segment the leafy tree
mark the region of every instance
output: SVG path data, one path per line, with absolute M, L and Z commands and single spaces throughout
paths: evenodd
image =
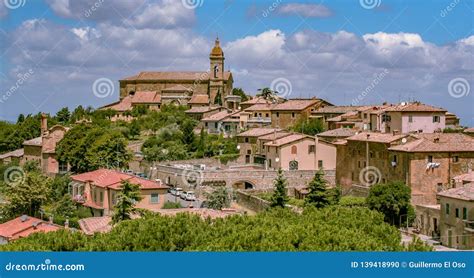
M 280 99 L 277 95 L 278 92 L 274 91 L 267 87 L 264 88 L 257 91 L 261 92 L 256 95 L 257 97 L 261 97 L 266 100 L 271 102 L 274 103 L 278 102 Z
M 17 124 L 21 124 L 25 119 L 25 118 L 24 114 L 19 114 L 17 121 Z
M 324 131 L 324 126 L 323 122 L 319 119 L 315 119 L 311 118 L 307 119 L 302 117 L 298 119 L 298 120 L 291 128 L 291 130 L 313 136 Z
M 138 211 L 134 205 L 142 199 L 140 191 L 139 185 L 130 183 L 130 182 L 125 180 L 121 182 L 120 191 L 117 197 L 117 202 L 114 208 L 114 213 L 112 217 L 112 223 L 116 224 L 117 223 L 124 220 L 129 220 L 134 213 Z
M 130 138 L 135 138 L 135 137 L 140 135 L 140 132 L 141 130 L 139 122 L 137 120 L 133 120 L 130 124 L 129 130 L 129 134 L 128 134 Z
M 271 202 L 270 206 L 273 207 L 280 207 L 284 208 L 289 199 L 287 195 L 287 187 L 286 189 L 287 183 L 285 176 L 284 178 L 283 172 L 281 168 L 280 167 L 277 174 L 277 178 L 274 181 L 274 190 L 273 194 L 271 198 Z
M 182 208 L 182 207 L 181 203 L 177 202 L 174 202 L 166 201 L 164 205 L 163 204 L 163 209 L 177 209 Z
M 313 206 L 317 208 L 322 208 L 327 206 L 331 204 L 331 198 L 326 185 L 327 181 L 324 178 L 324 173 L 321 169 L 315 175 L 313 179 L 309 184 L 308 188 L 309 192 L 305 198 L 305 205 L 309 206 Z
M 71 115 L 70 111 L 69 111 L 68 107 L 65 107 L 63 108 L 57 112 L 56 117 L 59 122 L 63 124 L 68 123 L 70 119 Z
M 195 128 L 196 124 L 194 121 L 190 120 L 185 120 L 181 126 L 181 130 L 183 135 L 182 140 L 183 143 L 188 146 L 191 151 L 193 150 L 195 141 L 194 126 Z
M 411 192 L 410 188 L 400 181 L 396 181 L 394 182 L 390 182 L 386 184 L 379 184 L 373 185 L 370 189 L 368 197 L 366 199 L 367 204 L 370 209 L 374 209 L 384 214 L 386 222 L 396 225 L 400 225 L 400 217 L 404 215 L 408 216 L 411 207 L 410 200 Z
M 244 102 L 249 100 L 249 99 L 248 95 L 246 95 L 242 88 L 233 88 L 232 93 L 234 95 L 240 96 L 241 98 L 241 102 Z
M 208 208 L 219 210 L 223 209 L 221 208 L 229 207 L 231 202 L 230 194 L 229 193 L 225 187 L 217 187 L 213 192 L 207 195 Z

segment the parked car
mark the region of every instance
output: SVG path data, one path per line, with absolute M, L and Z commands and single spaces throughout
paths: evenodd
M 146 179 L 147 177 L 144 173 L 140 172 L 138 172 L 137 171 L 136 176 L 141 178 Z
M 172 191 L 170 193 L 174 196 L 180 196 L 181 192 L 182 192 L 182 188 L 176 187 L 178 188 L 172 188 Z
M 168 190 L 168 194 L 169 193 L 174 196 L 176 195 L 176 189 L 174 188 L 169 188 Z
M 196 199 L 195 195 L 193 191 L 188 191 L 187 193 L 186 191 L 185 200 L 188 201 L 196 201 Z
M 131 170 L 129 169 L 124 171 L 126 172 L 124 173 L 132 175 L 135 173 Z
M 187 192 L 185 191 L 181 191 L 180 194 L 180 198 L 184 200 L 185 200 Z

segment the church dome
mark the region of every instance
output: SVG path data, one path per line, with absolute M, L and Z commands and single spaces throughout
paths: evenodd
M 215 41 L 215 44 L 212 50 L 211 51 L 210 55 L 213 56 L 223 56 L 224 54 L 222 48 L 220 47 L 220 43 L 218 37 Z

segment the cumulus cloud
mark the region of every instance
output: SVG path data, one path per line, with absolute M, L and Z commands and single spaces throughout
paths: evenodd
M 306 17 L 322 18 L 332 16 L 333 12 L 327 7 L 323 5 L 319 4 L 310 4 L 292 3 L 281 5 L 277 8 L 278 15 L 291 16 L 296 14 L 301 16 Z

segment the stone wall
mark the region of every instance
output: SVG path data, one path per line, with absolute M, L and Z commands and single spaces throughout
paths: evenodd
M 253 196 L 251 192 L 245 192 L 240 190 L 236 190 L 238 191 L 235 191 L 235 197 L 238 204 L 242 206 L 255 212 L 260 212 L 265 210 L 270 206 L 270 202 L 269 202 L 258 197 L 254 195 Z

